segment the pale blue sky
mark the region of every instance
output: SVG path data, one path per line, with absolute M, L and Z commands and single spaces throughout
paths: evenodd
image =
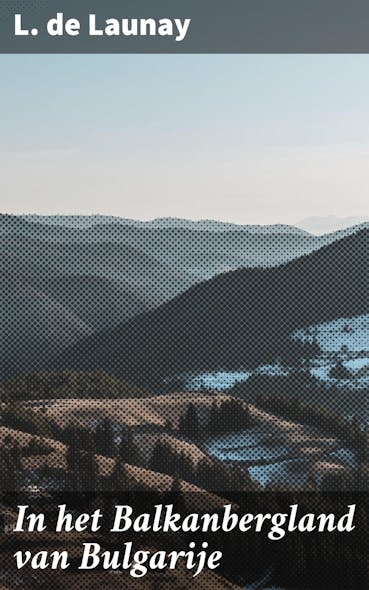
M 247 223 L 292 222 L 311 215 L 368 215 L 369 187 L 369 56 L 280 56 L 276 55 L 256 56 L 128 56 L 0 56 L 1 91 L 0 144 L 0 195 L 3 211 L 48 213 L 101 213 L 148 219 L 160 216 L 208 217 Z

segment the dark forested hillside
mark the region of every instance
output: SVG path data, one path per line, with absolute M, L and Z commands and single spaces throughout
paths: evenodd
M 203 369 L 234 368 L 253 365 L 270 360 L 281 353 L 291 331 L 299 327 L 344 316 L 351 316 L 367 312 L 369 288 L 369 229 L 364 229 L 315 252 L 275 268 L 247 268 L 221 274 L 195 286 L 153 311 L 145 313 L 115 329 L 93 335 L 70 349 L 58 362 L 64 366 L 80 368 L 103 367 L 129 376 L 130 380 L 152 383 L 168 374 Z

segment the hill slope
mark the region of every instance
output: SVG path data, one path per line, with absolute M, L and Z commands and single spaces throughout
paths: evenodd
M 73 312 L 40 288 L 34 285 L 25 278 L 6 273 L 0 273 L 1 277 L 0 297 L 1 301 L 0 328 L 2 341 L 1 365 L 1 377 L 7 376 L 20 368 L 27 371 L 36 370 L 49 355 L 58 351 L 64 347 L 70 346 L 78 340 L 92 333 L 91 328 Z

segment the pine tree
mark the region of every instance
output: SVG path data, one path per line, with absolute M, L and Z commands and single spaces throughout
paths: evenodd
M 115 455 L 116 449 L 115 441 L 114 432 L 113 426 L 109 419 L 105 418 L 104 419 L 101 424 L 96 428 L 95 433 L 95 448 L 97 452 L 102 455 L 111 457 Z
M 137 445 L 134 441 L 132 430 L 130 429 L 127 434 L 126 438 L 121 440 L 119 447 L 118 453 L 124 462 L 134 465 L 142 465 L 142 458 L 141 454 Z
M 200 427 L 196 409 L 193 403 L 190 403 L 186 411 L 181 427 L 183 433 L 193 438 L 197 438 L 200 430 Z
M 80 450 L 73 444 L 71 444 L 67 449 L 66 457 L 67 469 L 68 472 L 71 472 L 78 468 L 80 464 L 81 454 Z
M 219 419 L 219 409 L 215 401 L 214 401 L 211 406 L 209 420 L 209 431 L 214 434 L 219 432 L 220 428 Z
M 112 492 L 118 492 L 127 491 L 130 489 L 131 479 L 126 466 L 122 460 L 122 459 L 118 457 L 115 462 L 114 468 L 112 473 L 110 477 L 110 483 Z
M 181 484 L 180 479 L 177 474 L 173 478 L 171 486 L 171 492 L 174 493 L 179 493 L 181 490 Z
M 152 470 L 157 471 L 161 471 L 163 464 L 164 446 L 160 438 L 158 438 L 153 449 L 150 461 L 150 466 Z

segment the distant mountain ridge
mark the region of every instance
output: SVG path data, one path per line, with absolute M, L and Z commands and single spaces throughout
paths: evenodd
M 308 233 L 314 235 L 322 235 L 369 224 L 369 217 L 355 216 L 341 218 L 333 215 L 324 217 L 314 216 L 304 219 L 294 224 L 244 224 L 232 222 L 227 222 L 211 219 L 203 219 L 195 220 L 183 218 L 164 217 L 147 220 L 132 219 L 117 216 L 95 215 L 48 215 L 27 214 L 19 216 L 27 222 L 82 229 L 90 228 L 102 225 L 114 225 L 151 229 L 189 229 L 195 231 L 238 231 L 259 234 L 281 233 L 296 234 Z
M 315 235 L 321 235 L 323 234 L 337 232 L 341 230 L 347 230 L 355 226 L 361 226 L 368 225 L 369 221 L 369 216 L 366 217 L 362 216 L 338 217 L 334 215 L 322 217 L 316 216 L 303 219 L 295 225 L 301 229 Z
M 335 216 L 305 218 L 293 225 L 289 224 L 241 224 L 210 219 L 191 220 L 193 219 L 167 217 L 148 220 L 131 219 L 117 216 L 95 215 L 46 215 L 26 214 L 22 215 L 0 214 L 0 234 L 16 231 L 23 227 L 23 231 L 32 231 L 42 237 L 46 229 L 60 235 L 64 232 L 83 231 L 101 238 L 107 235 L 110 230 L 114 235 L 123 230 L 152 231 L 179 230 L 196 232 L 221 233 L 230 232 L 255 235 L 285 234 L 292 236 L 304 236 L 322 240 L 321 245 L 340 237 L 369 226 L 369 218 L 355 217 L 340 218 Z
M 19 216 L 24 220 L 33 223 L 39 223 L 49 225 L 60 225 L 65 227 L 84 228 L 100 225 L 113 224 L 132 227 L 158 229 L 188 229 L 200 231 L 238 231 L 254 233 L 294 233 L 301 234 L 305 231 L 291 225 L 285 224 L 273 224 L 269 225 L 249 224 L 240 224 L 209 219 L 194 220 L 182 218 L 173 218 L 169 217 L 157 218 L 150 220 L 142 220 L 126 218 L 115 216 L 93 215 L 84 216 L 82 215 L 56 215 L 46 216 L 29 214 Z

